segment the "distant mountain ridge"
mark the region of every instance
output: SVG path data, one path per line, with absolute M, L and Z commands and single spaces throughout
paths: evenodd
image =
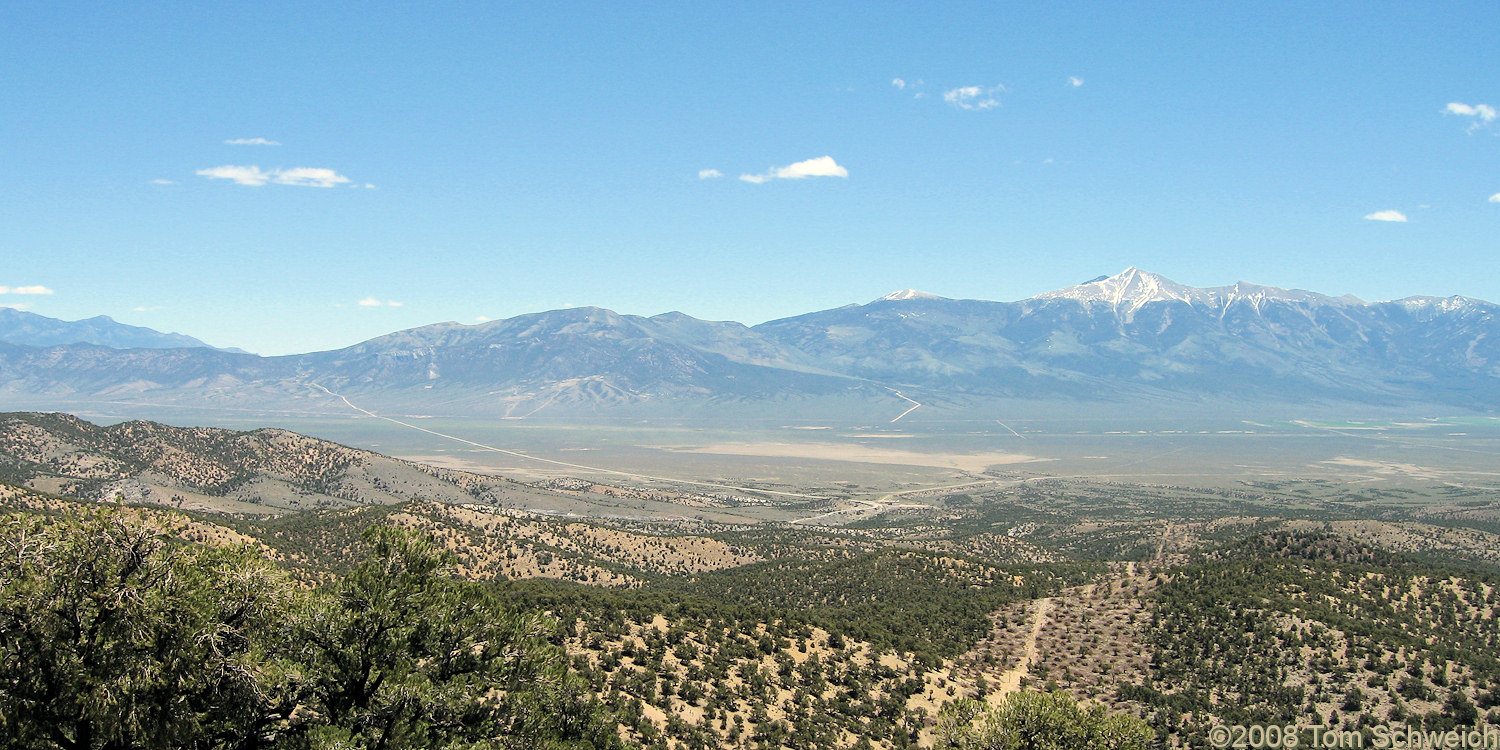
M 164 333 L 148 328 L 122 324 L 105 315 L 76 321 L 65 321 L 11 308 L 0 308 L 0 341 L 23 345 L 42 347 L 72 344 L 90 344 L 120 349 L 143 348 L 215 348 L 193 337 L 176 333 Z
M 1443 404 L 1490 412 L 1500 404 L 1500 308 L 1481 299 L 1419 297 L 1379 303 L 1251 284 L 1196 289 L 1133 267 L 1117 274 L 1016 302 L 951 299 L 906 289 L 868 303 L 825 310 L 755 325 L 700 320 L 678 312 L 643 318 L 590 307 L 535 313 L 474 325 L 443 323 L 396 332 L 339 350 L 269 358 L 200 349 L 113 350 L 78 343 L 48 348 L 0 343 L 0 397 L 116 400 L 147 397 L 180 403 L 259 408 L 326 403 L 328 390 L 351 395 L 374 407 L 429 413 L 478 414 L 522 418 L 538 414 L 693 413 L 717 409 L 768 416 L 802 413 L 816 405 L 829 413 L 877 413 L 920 389 L 929 414 L 962 411 L 994 399 L 1064 400 L 1078 402 Z

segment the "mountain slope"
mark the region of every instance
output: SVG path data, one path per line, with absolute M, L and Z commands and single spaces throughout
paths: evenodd
M 90 344 L 120 349 L 143 348 L 214 348 L 198 339 L 178 333 L 164 333 L 148 328 L 122 324 L 105 315 L 76 321 L 65 321 L 19 310 L 0 307 L 0 341 L 31 346 L 44 347 L 69 344 Z
M 246 432 L 209 428 L 183 428 L 139 420 L 102 427 L 66 414 L 0 413 L 0 481 L 82 499 L 123 499 L 219 510 L 274 512 L 278 510 L 402 502 L 419 498 L 457 503 L 474 502 L 498 503 L 518 487 L 505 479 L 429 467 L 278 429 L 262 429 Z
M 296 365 L 331 388 L 373 397 L 404 390 L 408 397 L 425 391 L 438 398 L 461 401 L 466 407 L 500 412 L 506 416 L 523 416 L 541 409 L 594 408 L 640 402 L 765 400 L 785 394 L 828 394 L 859 387 L 836 375 L 813 371 L 794 361 L 795 356 L 738 324 L 701 321 L 677 313 L 643 319 L 597 308 L 575 308 L 527 315 L 473 326 L 446 323 L 398 332 L 340 350 L 296 357 Z

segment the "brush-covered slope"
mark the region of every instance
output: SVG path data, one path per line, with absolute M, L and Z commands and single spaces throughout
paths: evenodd
M 519 487 L 501 478 L 437 469 L 278 429 L 260 429 L 246 432 L 209 428 L 183 428 L 140 420 L 102 427 L 66 414 L 0 413 L 0 479 L 36 489 L 82 499 L 147 501 L 200 509 L 271 512 L 284 509 L 394 503 L 421 497 L 446 502 L 502 502 Z

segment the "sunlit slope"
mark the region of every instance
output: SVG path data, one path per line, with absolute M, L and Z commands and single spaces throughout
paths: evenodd
M 420 497 L 437 501 L 502 503 L 521 489 L 505 479 L 425 466 L 278 429 L 263 429 L 245 432 L 208 428 L 182 428 L 140 420 L 102 427 L 65 414 L 0 413 L 0 479 L 36 489 L 86 500 L 124 500 L 202 509 L 253 512 L 400 502 Z

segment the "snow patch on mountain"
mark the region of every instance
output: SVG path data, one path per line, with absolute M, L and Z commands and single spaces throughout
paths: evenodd
M 890 293 L 874 301 L 898 301 L 924 299 L 940 300 L 946 298 L 933 294 L 913 289 L 905 289 Z
M 1393 301 L 1411 311 L 1426 310 L 1437 310 L 1445 313 L 1451 312 L 1477 310 L 1487 305 L 1484 301 L 1461 296 L 1440 297 L 1430 296 L 1413 296 Z

